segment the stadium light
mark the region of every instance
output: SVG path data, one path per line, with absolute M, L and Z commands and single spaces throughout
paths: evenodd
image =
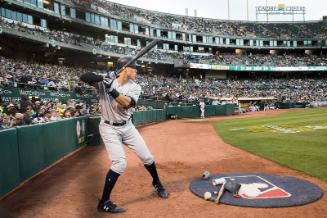
M 247 0 L 246 4 L 247 2 L 247 19 L 249 22 L 249 0 Z
M 227 0 L 227 4 L 228 16 L 228 20 L 230 20 L 230 2 L 231 1 Z

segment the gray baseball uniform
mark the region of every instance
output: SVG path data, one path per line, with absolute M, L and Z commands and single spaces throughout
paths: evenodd
M 205 110 L 205 104 L 202 100 L 199 105 L 200 105 L 201 117 L 202 118 L 204 118 Z
M 102 115 L 99 130 L 109 156 L 112 162 L 111 169 L 115 172 L 121 174 L 125 171 L 127 164 L 126 157 L 122 145 L 125 144 L 128 148 L 132 149 L 143 162 L 146 165 L 151 165 L 154 161 L 153 157 L 143 139 L 131 121 L 131 111 L 118 104 L 112 96 L 106 92 L 106 88 L 103 82 L 95 84 L 100 98 L 100 103 Z M 114 80 L 112 86 L 114 88 L 120 93 L 124 95 L 133 98 L 136 103 L 141 92 L 141 87 L 130 79 L 126 84 L 122 85 L 118 84 L 117 80 Z M 111 125 L 114 123 L 121 123 L 126 121 L 126 125 L 117 126 Z

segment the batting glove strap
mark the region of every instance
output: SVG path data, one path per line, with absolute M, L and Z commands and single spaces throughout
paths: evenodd
M 116 89 L 112 89 L 112 91 L 108 93 L 114 98 L 115 100 L 120 94 Z

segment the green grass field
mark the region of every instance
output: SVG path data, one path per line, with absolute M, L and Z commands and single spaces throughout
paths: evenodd
M 288 167 L 305 173 L 327 181 L 327 109 L 323 108 L 317 109 L 307 109 L 290 111 L 279 115 L 267 117 L 255 118 L 231 119 L 220 121 L 214 125 L 215 130 L 223 138 L 225 142 L 240 148 Z

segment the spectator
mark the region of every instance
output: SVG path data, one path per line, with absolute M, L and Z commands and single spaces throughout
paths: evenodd
M 73 114 L 70 108 L 69 108 L 65 110 L 64 113 L 64 118 L 69 118 L 73 117 Z
M 15 116 L 15 121 L 14 126 L 18 126 L 26 124 L 24 122 L 24 114 L 20 113 L 16 113 Z

